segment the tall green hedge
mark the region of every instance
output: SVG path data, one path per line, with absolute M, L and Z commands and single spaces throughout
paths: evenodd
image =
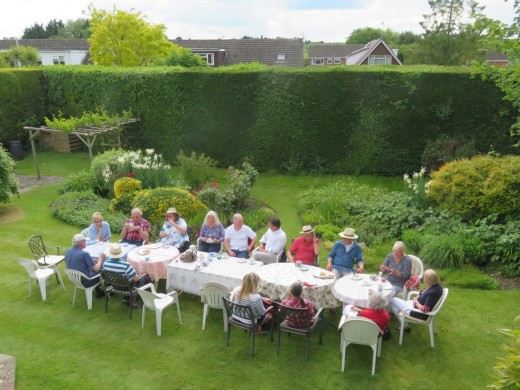
M 46 95 L 43 89 L 42 77 L 43 75 L 42 71 L 38 69 L 0 69 L 0 143 L 6 144 L 9 140 L 28 140 L 28 132 L 22 129 L 26 126 L 36 125 L 43 120 L 46 105 L 45 100 Z
M 418 170 L 426 142 L 444 134 L 474 139 L 478 151 L 487 153 L 491 148 L 501 153 L 513 153 L 509 129 L 514 120 L 512 108 L 494 84 L 471 77 L 469 71 L 458 68 L 424 67 L 327 67 L 296 69 L 274 68 L 250 70 L 230 70 L 226 68 L 182 71 L 161 68 L 45 67 L 43 71 L 50 111 L 77 114 L 103 105 L 110 113 L 129 109 L 142 120 L 138 125 L 127 130 L 126 137 L 131 147 L 152 147 L 172 162 L 180 150 L 205 153 L 226 166 L 239 163 L 243 158 L 249 158 L 254 166 L 261 170 L 275 169 L 286 172 L 303 171 L 395 175 Z

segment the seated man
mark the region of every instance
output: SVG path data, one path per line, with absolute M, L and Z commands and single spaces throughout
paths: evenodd
M 267 231 L 260 240 L 260 245 L 253 253 L 253 258 L 264 263 L 264 264 L 275 263 L 278 255 L 284 251 L 287 239 L 286 235 L 281 228 L 281 223 L 280 219 L 276 217 L 272 217 L 269 221 L 268 226 L 269 226 Z
M 224 244 L 229 255 L 233 257 L 247 258 L 249 257 L 249 253 L 254 247 L 257 237 L 255 232 L 249 227 L 243 223 L 243 217 L 239 214 L 235 214 L 233 217 L 233 224 L 226 228 Z M 247 240 L 251 240 L 250 244 Z
M 130 263 L 121 260 L 124 251 L 119 243 L 114 243 L 109 246 L 107 257 L 104 253 L 100 255 L 99 262 L 103 261 L 103 271 L 107 270 L 116 273 L 126 275 L 129 281 L 133 281 L 135 283 L 135 287 L 141 287 L 152 281 L 147 274 L 142 275 L 138 275 Z M 126 303 L 130 302 L 126 296 L 123 300 Z
M 296 238 L 290 247 L 288 253 L 287 251 L 287 256 L 290 262 L 300 261 L 304 264 L 310 265 L 314 265 L 316 257 L 319 255 L 319 241 L 315 234 L 315 230 L 309 225 L 305 225 L 300 233 L 303 237 Z
M 65 260 L 67 268 L 81 272 L 90 278 L 98 275 L 103 263 L 102 259 L 98 260 L 95 264 L 89 253 L 83 250 L 86 246 L 86 237 L 81 234 L 77 234 L 73 236 L 72 243 L 73 247 L 67 250 L 65 256 Z M 92 280 L 82 279 L 81 282 L 84 287 L 90 287 L 100 282 L 100 277 Z M 100 289 L 99 284 L 95 289 L 97 298 L 103 297 L 105 295 L 104 291 Z
M 344 239 L 341 241 L 337 241 L 330 252 L 327 261 L 327 270 L 333 272 L 335 278 L 337 279 L 348 273 L 352 273 L 354 266 L 357 262 L 358 268 L 357 272 L 362 273 L 364 270 L 364 263 L 362 257 L 362 253 L 360 245 L 355 242 L 358 237 L 355 233 L 355 230 L 351 228 L 347 228 L 338 235 Z
M 138 208 L 134 208 L 131 212 L 131 219 L 127 220 L 124 225 L 123 229 L 121 233 L 121 241 L 138 246 L 143 245 L 143 242 L 148 240 L 148 237 L 150 229 L 150 225 L 147 220 L 142 218 L 142 211 Z

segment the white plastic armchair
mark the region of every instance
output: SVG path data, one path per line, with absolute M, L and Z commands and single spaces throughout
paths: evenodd
M 224 326 L 224 331 L 227 332 L 227 319 L 223 301 L 222 297 L 228 298 L 230 293 L 229 289 L 224 285 L 220 283 L 216 282 L 206 282 L 201 289 L 201 302 L 204 303 L 202 325 L 202 329 L 205 330 L 205 325 L 207 314 L 210 308 L 222 310 L 223 314 Z
M 410 258 L 412 265 L 411 273 L 411 277 L 413 276 L 417 276 L 421 279 L 423 278 L 424 272 L 424 266 L 421 259 L 416 256 L 412 255 L 406 255 Z M 401 293 L 401 298 L 403 299 L 407 299 L 405 298 L 409 292 L 409 290 L 405 287 L 404 287 Z M 384 276 L 384 272 L 379 272 L 379 277 L 383 277 Z
M 93 277 L 89 278 L 83 273 L 79 271 L 71 269 L 66 269 L 65 272 L 69 279 L 73 284 L 75 286 L 74 291 L 72 304 L 75 305 L 76 292 L 77 288 L 85 290 L 87 306 L 88 310 L 92 310 L 92 297 L 93 291 L 101 282 L 99 273 Z M 81 282 L 82 279 L 89 280 L 93 280 L 97 279 L 97 283 L 89 287 L 85 287 Z
M 342 372 L 345 368 L 345 361 L 346 349 L 349 344 L 369 345 L 373 350 L 372 371 L 372 375 L 375 375 L 376 357 L 380 357 L 381 351 L 381 347 L 382 333 L 379 327 L 376 323 L 369 319 L 361 317 L 354 317 L 346 319 L 342 318 L 342 324 L 340 325 L 341 333 L 341 337 L 340 348 L 342 352 Z
M 400 333 L 399 344 L 402 345 L 404 328 L 406 323 L 412 323 L 417 324 L 424 325 L 429 327 L 430 340 L 431 348 L 434 348 L 435 345 L 434 340 L 434 333 L 436 333 L 436 317 L 443 305 L 448 295 L 449 289 L 444 287 L 443 292 L 441 297 L 431 311 L 427 313 L 423 313 L 422 311 L 415 309 L 407 309 L 399 313 L 400 324 Z M 423 314 L 428 317 L 424 320 L 410 316 L 410 312 L 415 312 Z M 420 293 L 416 291 L 413 291 L 408 294 L 408 300 L 412 300 L 412 297 Z
M 19 263 L 25 268 L 29 275 L 29 298 L 32 294 L 32 280 L 36 280 L 39 285 L 41 293 L 42 299 L 44 302 L 46 299 L 46 287 L 47 281 L 55 272 L 54 267 L 40 267 L 36 261 L 24 259 L 19 259 Z
M 145 313 L 146 309 L 155 311 L 156 315 L 157 336 L 161 336 L 161 331 L 162 313 L 164 309 L 176 303 L 179 322 L 182 326 L 181 314 L 180 310 L 177 291 L 173 291 L 167 294 L 157 293 L 153 283 L 149 283 L 136 289 L 143 301 L 142 328 L 144 328 Z

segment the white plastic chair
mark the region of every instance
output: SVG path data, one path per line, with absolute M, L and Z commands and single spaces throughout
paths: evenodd
M 429 327 L 430 340 L 431 348 L 434 348 L 435 345 L 434 340 L 434 333 L 436 333 L 436 317 L 443 305 L 448 295 L 449 289 L 444 287 L 443 292 L 441 297 L 431 311 L 427 313 L 421 311 L 416 309 L 404 309 L 406 310 L 399 313 L 400 323 L 401 321 L 400 329 L 400 333 L 399 344 L 402 345 L 405 322 L 417 324 L 424 325 Z M 410 316 L 410 312 L 415 312 L 423 314 L 429 317 L 425 320 L 424 320 Z M 411 300 L 413 296 L 420 294 L 416 291 L 413 291 L 408 294 L 408 300 Z
M 55 272 L 54 268 L 50 267 L 42 268 L 44 267 L 39 267 L 36 261 L 24 259 L 19 259 L 19 263 L 25 268 L 29 275 L 29 298 L 32 294 L 32 279 L 36 280 L 39 285 L 41 293 L 42 299 L 44 302 L 46 299 L 46 287 L 47 281 Z
M 88 227 L 84 229 L 81 232 L 82 235 L 88 239 L 89 237 L 89 229 Z
M 372 375 L 375 375 L 376 357 L 380 357 L 381 353 L 381 347 L 382 333 L 379 327 L 376 323 L 369 319 L 361 317 L 353 317 L 351 318 L 347 318 L 340 328 L 341 330 L 341 339 L 340 346 L 342 353 L 342 372 L 345 368 L 345 361 L 346 349 L 349 344 L 369 345 L 373 350 Z
M 227 319 L 223 301 L 222 297 L 228 298 L 230 293 L 229 289 L 221 283 L 215 282 L 206 282 L 201 289 L 201 302 L 204 303 L 202 325 L 202 329 L 205 330 L 205 325 L 207 314 L 210 308 L 222 310 L 223 314 L 224 324 L 224 331 L 227 332 Z
M 414 276 L 418 276 L 422 281 L 422 279 L 424 275 L 424 266 L 421 259 L 416 256 L 412 255 L 408 255 L 408 256 L 411 260 L 412 266 L 411 275 Z M 406 287 L 404 287 L 402 293 L 402 299 L 404 299 L 408 295 L 409 291 Z
M 100 279 L 100 275 L 96 275 L 90 278 L 86 276 L 86 275 L 79 271 L 70 269 L 66 269 L 65 271 L 70 281 L 74 284 L 75 288 L 74 289 L 73 300 L 72 304 L 75 305 L 76 292 L 77 288 L 85 290 L 87 304 L 88 310 L 92 310 L 92 298 L 93 290 L 101 283 Z M 81 282 L 82 279 L 91 280 L 98 279 L 98 282 L 94 285 L 90 287 L 85 287 Z
M 142 328 L 144 328 L 145 312 L 147 308 L 156 312 L 156 317 L 157 335 L 160 337 L 161 333 L 162 311 L 168 307 L 175 303 L 177 307 L 177 311 L 180 324 L 182 325 L 181 314 L 179 304 L 177 291 L 173 291 L 167 294 L 157 293 L 153 283 L 147 283 L 149 284 L 136 289 L 143 301 Z M 147 291 L 149 289 L 152 291 Z

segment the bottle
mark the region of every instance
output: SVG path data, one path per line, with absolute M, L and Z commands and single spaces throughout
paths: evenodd
M 383 292 L 383 286 L 380 280 L 378 283 L 378 292 L 381 293 Z

